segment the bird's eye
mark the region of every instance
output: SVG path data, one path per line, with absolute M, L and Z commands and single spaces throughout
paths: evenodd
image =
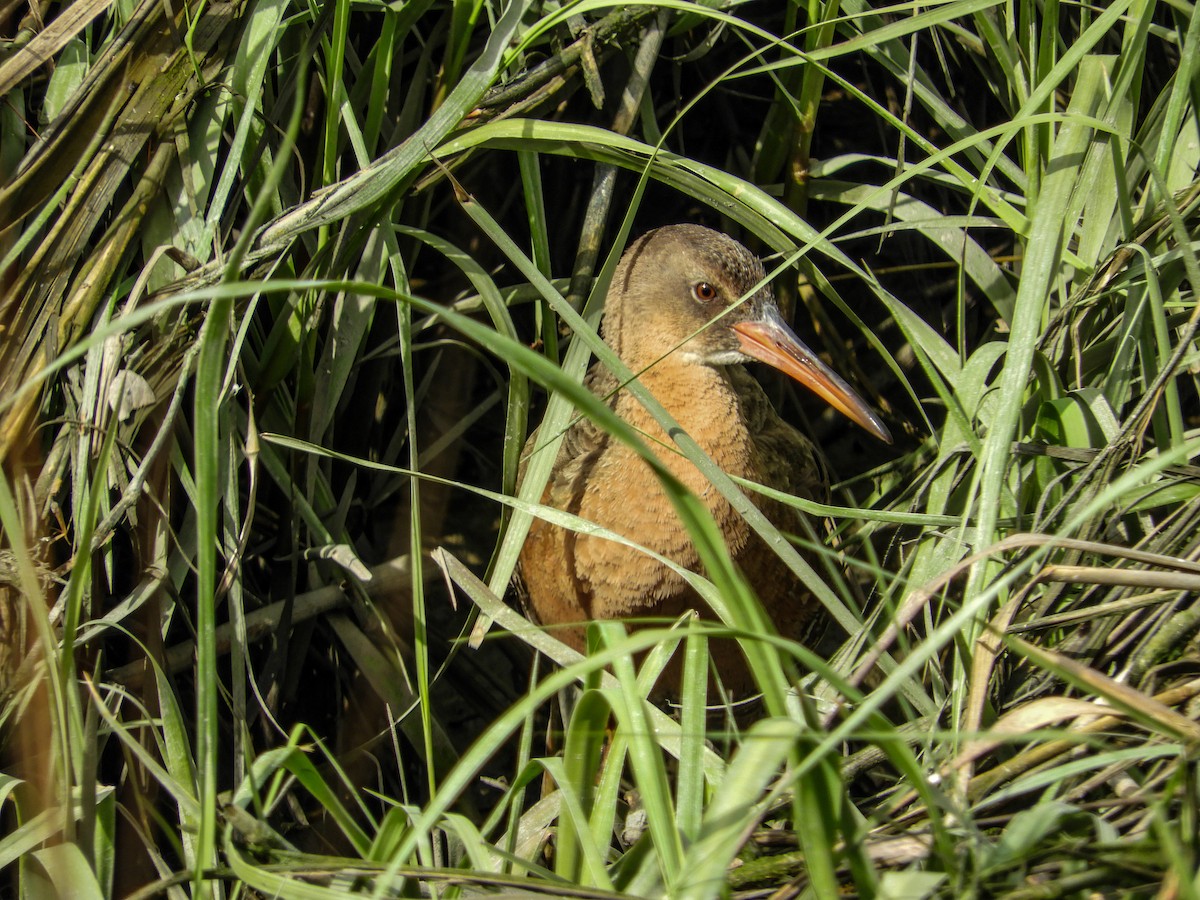
M 718 291 L 711 283 L 705 282 L 699 282 L 693 286 L 692 291 L 694 298 L 698 301 L 705 303 L 714 301 L 718 295 Z

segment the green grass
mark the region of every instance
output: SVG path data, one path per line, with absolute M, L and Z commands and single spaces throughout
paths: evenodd
M 85 7 L 1 18 L 0 89 L 0 532 L 0 862 L 7 896 L 312 896 L 539 892 L 547 896 L 1197 897 L 1200 583 L 1200 352 L 1195 284 L 1200 283 L 1200 19 L 1193 4 L 1012 2 L 739 4 L 443 3 L 298 5 L 119 3 L 69 24 Z M 775 636 L 700 506 L 667 475 L 653 446 L 580 386 L 592 358 L 633 379 L 596 333 L 605 288 L 626 240 L 654 224 L 697 220 L 731 232 L 760 253 L 800 332 L 884 412 L 898 444 L 874 447 L 790 388 L 770 385 L 778 407 L 816 437 L 836 466 L 834 505 L 793 501 L 813 519 L 812 535 L 782 535 L 686 435 L 677 443 L 808 586 L 836 626 L 821 654 Z M 718 615 L 627 632 L 618 622 L 596 625 L 586 658 L 526 621 L 504 598 L 528 526 L 538 516 L 577 530 L 592 526 L 539 504 L 559 439 L 578 415 L 590 416 L 657 467 L 705 562 L 687 577 Z M 764 695 L 757 715 L 723 715 L 707 674 L 708 640 L 731 633 L 740 640 Z M 665 711 L 646 698 L 673 653 L 685 658 L 680 706 Z M 541 446 L 515 489 L 525 438 L 539 422 Z M 632 381 L 660 423 L 670 416 Z

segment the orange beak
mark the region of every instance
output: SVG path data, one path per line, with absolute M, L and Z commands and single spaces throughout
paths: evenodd
M 843 379 L 821 361 L 794 333 L 772 307 L 762 320 L 735 323 L 732 327 L 738 337 L 742 352 L 774 367 L 788 375 L 823 399 L 834 408 L 877 438 L 889 444 L 893 443 L 890 432 L 878 416 L 853 390 Z

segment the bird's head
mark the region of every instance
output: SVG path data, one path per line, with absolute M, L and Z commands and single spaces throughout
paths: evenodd
M 687 224 L 659 228 L 644 235 L 628 247 L 614 275 L 606 303 L 603 337 L 635 372 L 672 353 L 685 363 L 712 366 L 739 364 L 753 360 L 763 361 L 789 375 L 880 440 L 891 443 L 890 432 L 875 413 L 842 379 L 809 349 L 783 320 L 760 260 L 733 238 L 701 226 Z

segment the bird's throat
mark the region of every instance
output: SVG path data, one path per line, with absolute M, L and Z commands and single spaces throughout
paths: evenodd
M 711 484 L 680 450 L 683 434 L 694 440 L 701 450 L 729 474 L 752 479 L 756 476 L 752 437 L 748 431 L 740 407 L 740 400 L 726 368 L 673 360 L 669 358 L 644 373 L 639 380 L 677 423 L 679 429 L 665 429 L 642 403 L 627 390 L 618 397 L 617 412 L 640 432 L 669 470 L 692 490 L 702 496 L 711 491 Z

